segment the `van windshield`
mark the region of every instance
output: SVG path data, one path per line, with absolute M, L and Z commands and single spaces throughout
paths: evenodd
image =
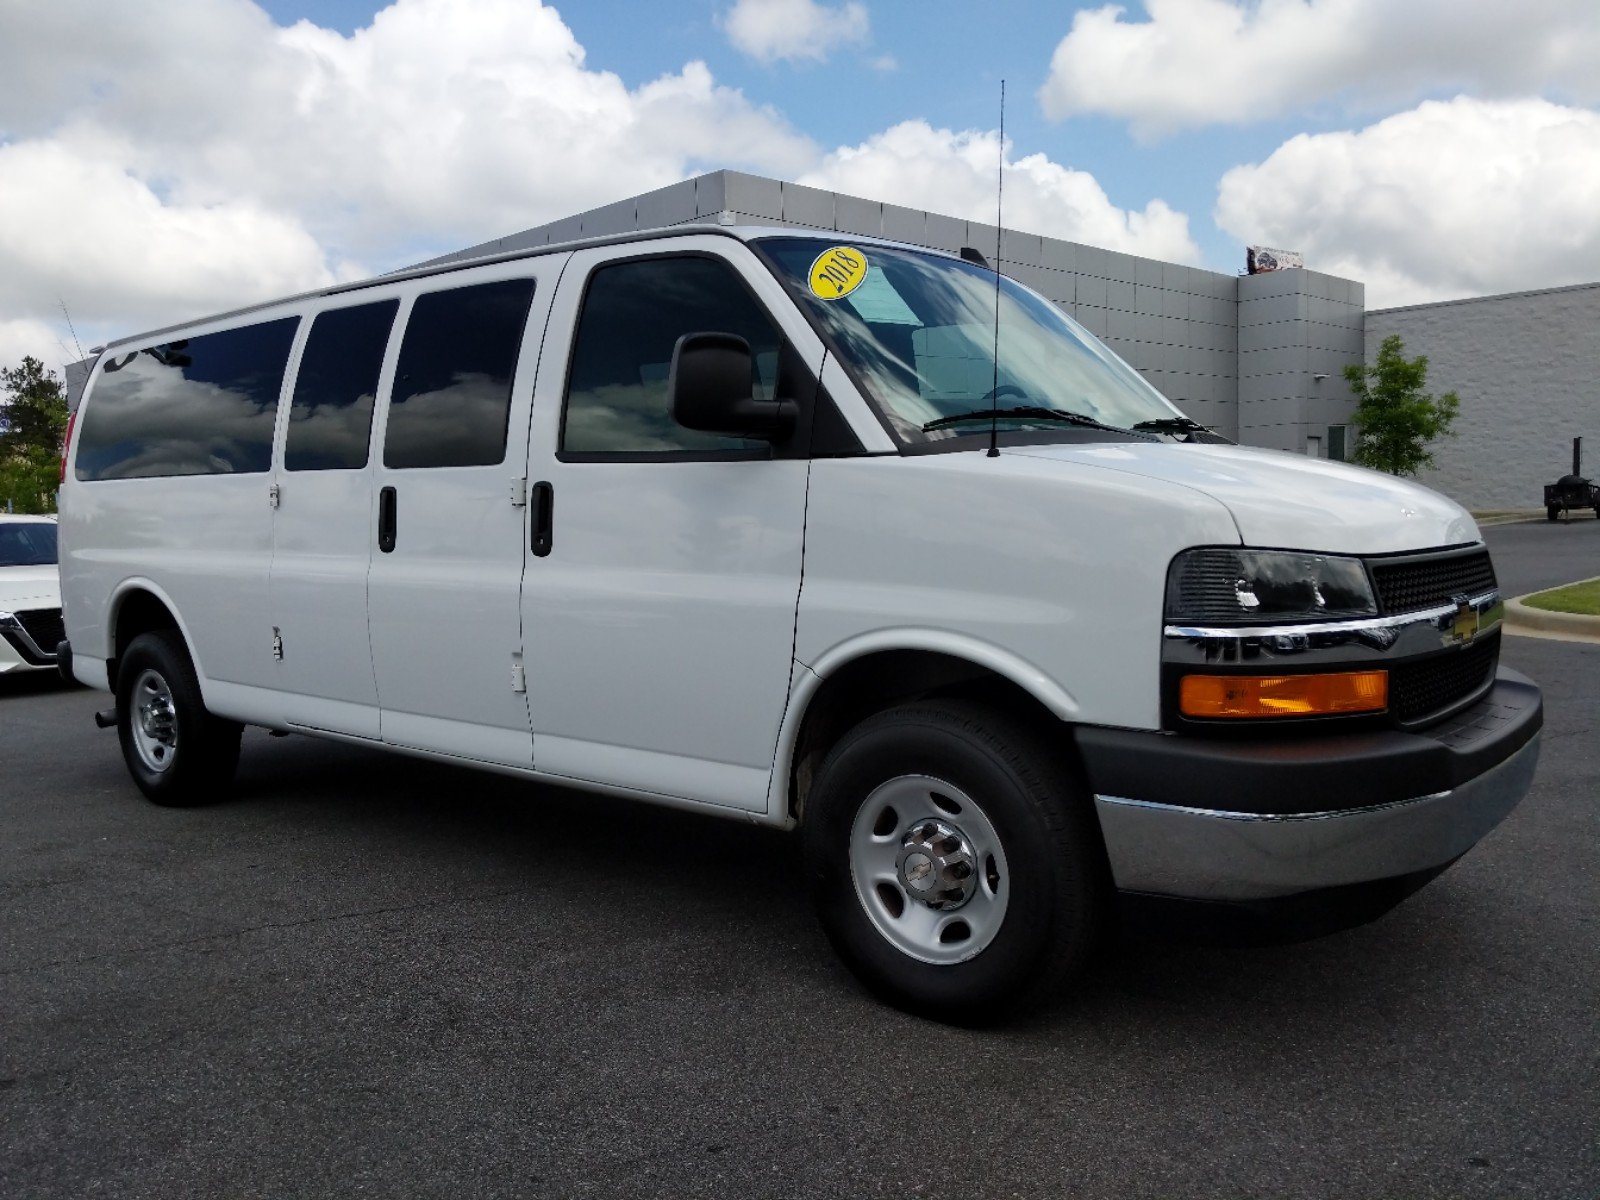
M 1052 303 L 1006 277 L 1000 280 L 999 371 L 995 373 L 995 274 L 972 263 L 940 255 L 823 238 L 762 238 L 755 243 L 829 338 L 846 365 L 902 441 L 916 444 L 988 433 L 990 408 L 998 410 L 1002 432 L 1050 430 L 1070 437 L 1073 427 L 1100 424 L 1126 430 L 1144 423 L 1183 421 L 1183 414 L 1131 368 Z

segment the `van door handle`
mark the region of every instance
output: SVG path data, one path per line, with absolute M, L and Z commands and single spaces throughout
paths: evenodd
M 533 485 L 530 496 L 531 550 L 535 556 L 544 557 L 551 553 L 552 543 L 553 509 L 553 486 L 548 482 L 541 481 Z
M 378 545 L 381 552 L 390 553 L 395 549 L 397 538 L 397 498 L 396 489 L 392 486 L 386 486 L 380 489 L 378 523 Z

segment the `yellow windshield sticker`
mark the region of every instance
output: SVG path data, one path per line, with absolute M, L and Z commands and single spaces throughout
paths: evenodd
M 813 263 L 809 272 L 809 285 L 812 293 L 820 299 L 835 300 L 848 295 L 861 285 L 868 273 L 868 264 L 865 254 L 859 250 L 849 246 L 834 246 L 823 252 Z

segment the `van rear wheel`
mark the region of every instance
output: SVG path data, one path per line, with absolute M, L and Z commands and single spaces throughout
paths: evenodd
M 1054 994 L 1085 969 L 1108 926 L 1110 888 L 1103 847 L 1087 794 L 1064 764 L 1017 723 L 991 708 L 952 700 L 914 703 L 876 715 L 846 734 L 824 760 L 809 799 L 803 834 L 813 901 L 828 937 L 847 965 L 872 992 L 902 1009 L 963 1025 L 987 1023 Z
M 180 636 L 174 631 L 156 631 L 136 636 L 123 656 L 118 675 L 117 727 L 124 760 L 138 788 L 154 803 L 166 806 L 195 806 L 216 801 L 226 793 L 236 770 L 242 726 L 211 715 L 204 707 L 194 667 Z

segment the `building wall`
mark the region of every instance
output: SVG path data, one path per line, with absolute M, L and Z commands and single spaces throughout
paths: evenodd
M 1304 269 L 1293 269 L 1239 278 L 1239 344 L 1238 440 L 1245 444 L 1307 453 L 1309 438 L 1315 438 L 1321 457 L 1329 456 L 1329 427 L 1347 425 L 1356 403 L 1342 372 L 1345 364 L 1363 361 L 1364 284 Z
M 1396 333 L 1404 340 L 1407 358 L 1423 354 L 1429 357 L 1428 390 L 1436 395 L 1453 390 L 1462 400 L 1454 436 L 1434 444 L 1435 469 L 1420 472 L 1419 480 L 1474 510 L 1541 508 L 1543 486 L 1570 471 L 1572 437 L 1585 437 L 1585 475 L 1600 478 L 1600 283 L 1579 286 L 1369 312 L 1365 324 L 1366 359 L 1373 362 L 1383 338 Z

